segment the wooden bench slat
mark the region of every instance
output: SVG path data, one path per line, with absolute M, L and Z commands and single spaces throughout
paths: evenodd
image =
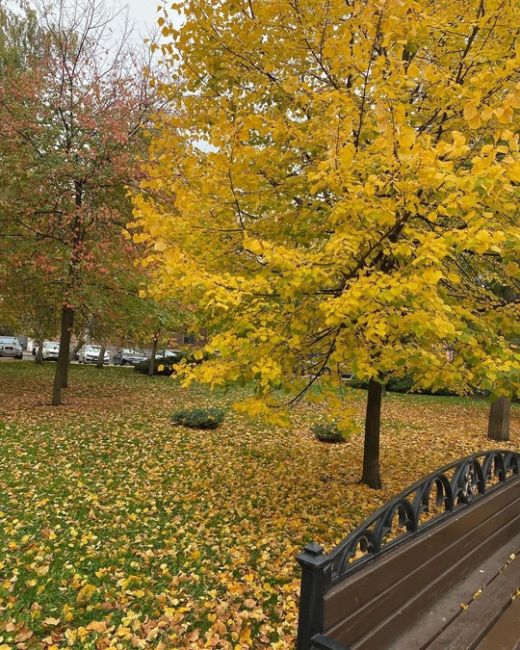
M 461 603 L 469 603 L 478 589 L 485 589 L 496 577 L 498 573 L 505 565 L 509 556 L 513 553 L 518 554 L 520 550 L 520 533 L 505 546 L 500 546 L 481 563 L 476 570 L 448 590 L 419 617 L 410 622 L 409 628 L 392 644 L 387 645 L 386 650 L 401 650 L 405 648 L 422 648 L 429 643 L 461 613 Z
M 476 650 L 518 650 L 520 647 L 520 598 L 517 597 L 510 605 L 499 620 L 495 624 L 488 634 L 477 646 Z
M 345 585 L 338 585 L 324 597 L 325 633 L 341 642 L 350 643 L 367 636 L 360 648 L 378 648 L 381 639 L 387 641 L 409 625 L 405 612 L 415 616 L 437 598 L 444 591 L 467 573 L 489 553 L 498 538 L 501 545 L 520 531 L 520 480 L 513 480 L 507 487 L 474 504 L 403 547 L 379 559 L 349 580 Z M 417 585 L 428 585 L 425 590 L 417 592 Z M 379 633 L 374 630 L 374 621 L 385 622 L 377 626 Z
M 472 602 L 470 606 L 459 615 L 435 640 L 428 648 L 428 650 L 459 650 L 463 648 L 475 648 L 487 634 L 488 642 L 506 638 L 509 617 L 505 618 L 505 613 L 511 604 L 511 599 L 520 584 L 520 560 L 515 560 L 504 569 L 497 577 L 484 591 L 481 597 Z M 520 627 L 508 631 L 515 637 L 503 646 L 505 650 L 511 650 L 520 639 Z M 501 646 L 491 645 L 490 649 L 497 650 Z M 492 627 L 496 628 L 492 636 L 488 635 Z M 515 607 L 512 611 L 512 619 L 517 612 Z
M 444 594 L 450 588 L 446 573 L 440 573 L 436 580 L 417 592 L 415 596 L 400 606 L 396 604 L 396 608 L 384 620 L 369 612 L 365 620 L 366 633 L 362 636 L 358 635 L 352 636 L 352 630 L 341 630 L 340 625 L 327 633 L 342 642 L 348 641 L 355 650 L 379 650 L 397 640 L 401 634 L 407 630 L 413 620 L 420 617 L 428 607 Z M 504 528 L 483 542 L 475 551 L 482 560 L 499 544 L 506 529 Z M 454 583 L 463 578 L 468 570 L 468 561 L 461 560 L 450 576 L 450 581 Z M 507 528 L 518 530 L 518 520 L 507 525 Z M 469 559 L 472 563 L 473 557 Z

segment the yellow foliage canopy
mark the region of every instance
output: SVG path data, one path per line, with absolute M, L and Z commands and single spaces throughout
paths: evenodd
M 135 202 L 137 237 L 155 242 L 154 261 L 159 263 L 155 292 L 161 296 L 180 291 L 205 309 L 205 325 L 213 335 L 207 349 L 219 355 L 196 369 L 193 376 L 213 384 L 244 379 L 255 381 L 263 397 L 282 387 L 296 394 L 325 368 L 347 368 L 362 378 L 412 375 L 417 386 L 473 388 L 512 392 L 520 365 L 514 341 L 518 336 L 519 206 L 520 46 L 513 26 L 520 24 L 520 6 L 514 1 L 441 0 L 429 4 L 403 0 L 317 3 L 313 0 L 219 1 L 190 0 L 182 4 L 186 22 L 176 31 L 165 13 L 168 36 L 162 53 L 179 75 L 175 85 L 163 87 L 174 111 L 158 120 L 147 177 Z

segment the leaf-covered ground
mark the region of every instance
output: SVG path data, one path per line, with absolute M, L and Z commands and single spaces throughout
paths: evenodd
M 174 648 L 286 649 L 293 648 L 300 576 L 293 556 L 311 539 L 331 547 L 374 508 L 415 479 L 449 461 L 490 445 L 485 436 L 488 405 L 485 401 L 394 395 L 385 397 L 382 442 L 383 491 L 375 492 L 355 484 L 360 475 L 361 435 L 354 435 L 345 445 L 333 446 L 315 441 L 308 426 L 317 419 L 316 406 L 298 407 L 295 430 L 285 431 L 254 423 L 229 410 L 223 426 L 215 431 L 192 431 L 169 424 L 172 410 L 192 405 L 230 405 L 237 393 L 210 395 L 205 388 L 182 389 L 173 379 L 144 377 L 128 369 L 73 367 L 64 408 L 48 407 L 52 365 L 0 363 L 0 649 L 59 648 Z M 511 447 L 517 447 L 520 439 L 519 409 L 514 408 Z M 364 391 L 355 391 L 356 406 L 361 427 Z

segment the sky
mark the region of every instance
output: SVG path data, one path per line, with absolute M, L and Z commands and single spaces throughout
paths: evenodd
M 161 14 L 157 11 L 158 7 L 164 4 L 169 9 L 168 13 L 168 17 L 176 27 L 180 27 L 182 23 L 182 18 L 170 9 L 171 0 L 168 2 L 165 0 L 106 0 L 107 3 L 113 2 L 114 7 L 128 7 L 130 23 L 134 26 L 133 38 L 141 40 L 157 29 L 157 20 Z
M 172 1 L 162 0 L 95 0 L 97 4 L 104 5 L 108 11 L 112 10 L 115 13 L 122 9 L 123 12 L 128 9 L 128 20 L 132 28 L 131 41 L 142 43 L 145 38 L 158 29 L 157 20 L 159 16 L 158 7 L 165 4 L 168 9 Z M 39 6 L 47 5 L 52 7 L 57 0 L 28 0 L 34 6 L 41 5 Z M 182 19 L 170 10 L 168 14 L 176 26 L 182 25 Z M 7 0 L 7 5 L 12 11 L 17 11 L 17 4 L 16 0 Z M 123 29 L 122 24 L 124 20 L 122 17 L 115 21 L 115 25 L 116 33 L 118 28 Z M 75 0 L 64 0 L 68 6 L 74 5 Z M 113 41 L 116 47 L 117 41 L 116 36 Z
M 127 7 L 129 14 L 129 21 L 134 27 L 134 38 L 144 38 L 149 32 L 154 30 L 158 16 L 157 7 L 165 2 L 165 0 L 105 0 L 105 3 L 109 8 L 111 5 L 114 10 Z M 7 5 L 11 10 L 17 11 L 17 4 L 15 0 L 7 0 Z M 52 5 L 52 0 L 43 1 L 38 4 L 48 4 Z M 32 0 L 31 4 L 37 4 Z
M 161 4 L 160 0 L 126 0 L 121 3 L 125 5 L 128 5 L 130 22 L 134 23 L 134 28 L 136 33 L 144 36 L 148 32 L 154 29 L 158 15 L 157 10 L 157 6 Z

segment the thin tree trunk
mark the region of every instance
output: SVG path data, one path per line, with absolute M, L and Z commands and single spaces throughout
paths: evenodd
M 35 362 L 40 363 L 44 362 L 43 361 L 43 353 L 42 355 L 43 349 L 43 341 L 41 340 L 37 340 L 36 343 L 36 347 Z
M 70 339 L 69 342 L 69 350 L 67 354 L 67 359 L 64 366 L 63 370 L 62 379 L 62 388 L 68 388 L 68 377 L 69 373 L 70 357 Z
M 158 344 L 158 334 L 154 335 L 151 355 L 149 360 L 148 373 L 149 376 L 153 376 L 154 374 L 155 358 L 157 350 Z
M 104 357 L 106 349 L 105 345 L 101 345 L 98 360 L 96 366 L 99 369 L 103 369 L 104 365 Z
M 508 397 L 499 397 L 491 403 L 488 424 L 488 438 L 497 441 L 510 441 L 511 401 Z
M 83 346 L 86 340 L 82 337 L 80 337 L 77 342 L 74 346 L 70 351 L 69 360 L 71 361 L 75 360 L 76 356 L 79 351 Z
M 60 343 L 59 355 L 56 366 L 52 398 L 52 405 L 61 405 L 61 392 L 62 388 L 67 386 L 70 347 L 70 343 L 75 313 L 73 308 L 65 304 L 62 308 Z
M 360 482 L 365 484 L 374 489 L 381 489 L 382 485 L 380 475 L 379 456 L 380 440 L 380 429 L 382 388 L 382 384 L 373 379 L 370 379 L 368 389 L 365 428 L 363 467 L 362 477 Z

